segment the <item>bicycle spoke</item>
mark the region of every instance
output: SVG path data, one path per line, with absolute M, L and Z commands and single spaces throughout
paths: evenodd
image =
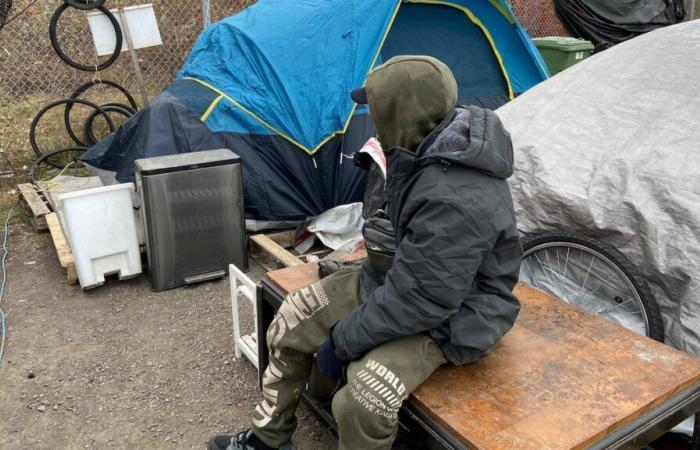
M 535 288 L 536 286 L 539 290 L 540 288 L 539 283 L 538 283 L 536 278 L 532 272 L 528 263 L 525 263 L 525 261 L 522 262 L 525 264 L 523 264 L 530 273 L 531 278 L 535 284 Z M 530 259 L 532 258 L 527 258 Z
M 626 304 L 626 303 L 633 302 L 639 306 L 640 308 L 637 310 L 632 310 L 625 308 L 624 311 L 629 312 L 635 314 L 639 314 L 643 312 L 641 305 L 637 302 L 635 297 L 634 296 L 620 303 L 615 302 L 614 305 L 615 308 L 619 308 Z
M 558 273 L 561 274 L 561 267 L 559 255 L 559 251 L 557 250 L 556 249 L 557 265 Z
M 548 265 L 553 269 L 553 264 L 552 266 L 546 247 L 544 250 Z M 561 280 L 561 278 L 559 278 L 559 274 L 556 270 L 555 272 L 557 275 L 558 280 Z M 561 283 L 557 284 L 558 289 L 559 288 L 561 288 Z
M 604 298 L 598 298 L 596 304 L 595 312 L 609 310 L 609 306 L 612 306 L 612 310 L 618 310 L 617 308 L 630 301 L 635 300 L 633 296 L 631 299 L 624 302 L 620 304 L 614 303 Z M 582 293 L 582 296 L 576 299 L 582 298 L 586 295 L 592 296 L 595 300 L 594 294 L 600 290 L 604 285 L 618 274 L 612 268 L 612 273 L 609 277 L 602 281 L 600 285 L 595 289 L 591 291 L 584 286 L 583 288 L 586 292 Z M 624 310 L 635 314 L 639 312 L 630 311 L 628 308 Z
M 603 285 L 609 281 L 618 274 L 616 272 L 612 272 L 614 273 L 609 277 L 603 281 L 601 283 L 595 290 L 591 291 L 589 291 L 589 295 L 592 295 L 599 291 L 603 286 Z
M 536 252 L 535 251 L 534 256 L 542 268 L 543 266 L 543 271 L 546 277 L 552 285 L 553 288 L 556 284 L 553 281 L 549 275 L 549 271 L 548 271 L 545 269 L 543 264 L 539 259 Z
M 578 302 L 582 295 L 582 290 L 587 290 L 586 288 L 586 284 L 591 271 L 592 266 L 595 259 L 595 256 L 591 255 L 591 261 L 587 270 L 587 272 L 580 289 L 578 292 L 576 299 L 574 302 Z
M 567 253 L 565 262 L 563 278 L 565 279 L 566 278 L 566 274 L 569 258 L 569 256 L 571 248 L 569 247 L 567 247 Z

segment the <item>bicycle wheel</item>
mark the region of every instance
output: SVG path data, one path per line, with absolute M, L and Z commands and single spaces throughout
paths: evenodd
M 102 85 L 111 87 L 119 91 L 125 96 L 129 104 L 129 111 L 133 111 L 132 114 L 135 114 L 138 108 L 136 101 L 130 92 L 121 85 L 113 81 L 109 80 L 96 79 L 87 82 L 79 86 L 71 95 L 68 99 L 76 99 L 80 97 L 92 88 L 98 85 Z M 72 128 L 71 119 L 71 112 L 73 108 L 73 104 L 67 104 L 64 113 L 64 120 L 67 132 L 76 144 L 80 146 L 86 146 L 86 143 L 81 140 Z
M 85 142 L 87 147 L 91 147 L 97 144 L 101 139 L 97 137 L 97 135 L 94 130 L 95 120 L 100 113 L 98 110 L 93 110 L 88 116 L 83 127 L 83 141 Z M 128 120 L 133 114 L 128 106 L 115 103 L 108 103 L 99 106 L 106 112 L 119 114 Z M 116 128 L 117 123 L 113 119 Z
M 78 162 L 78 157 L 87 149 L 83 147 L 68 147 L 45 154 L 36 159 L 29 170 L 30 181 L 36 185 L 40 181 L 37 177 L 37 174 L 43 162 L 51 167 L 63 170 L 68 164 L 74 164 Z M 60 158 L 64 156 L 63 160 L 58 162 L 54 161 L 48 162 L 53 158 Z
M 49 23 L 49 35 L 51 44 L 54 50 L 61 59 L 67 64 L 77 69 L 90 72 L 96 72 L 101 71 L 111 66 L 121 54 L 123 35 L 119 23 L 113 14 L 103 6 L 94 7 L 107 17 L 115 31 L 115 47 L 110 57 L 101 64 L 89 65 L 77 62 L 71 59 L 62 49 L 57 36 L 58 21 L 63 12 L 71 6 L 66 3 L 62 3 L 55 11 Z
M 73 104 L 81 104 L 92 108 L 98 111 L 105 119 L 111 131 L 115 130 L 114 122 L 107 112 L 104 111 L 101 107 L 90 101 L 79 99 L 64 99 L 62 100 L 55 101 L 43 107 L 34 118 L 30 127 L 29 140 L 32 148 L 37 156 L 40 157 L 49 152 L 47 152 L 40 148 L 37 142 L 37 127 L 42 118 L 48 111 L 57 106 Z M 64 167 L 61 165 L 55 165 L 53 160 L 49 159 L 45 161 L 49 164 L 59 168 Z M 82 144 L 78 147 L 84 147 Z
M 663 325 L 658 306 L 646 282 L 638 271 L 621 252 L 608 245 L 581 235 L 570 233 L 545 233 L 523 240 L 523 260 L 520 275 L 522 281 L 580 308 L 587 312 L 599 315 L 613 322 L 658 341 L 663 341 L 664 335 Z

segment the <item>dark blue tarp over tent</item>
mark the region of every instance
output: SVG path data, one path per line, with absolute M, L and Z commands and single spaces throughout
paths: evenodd
M 496 108 L 548 77 L 545 66 L 526 33 L 503 0 L 420 1 L 376 0 L 327 0 L 315 2 L 296 0 L 260 0 L 242 12 L 205 28 L 174 82 L 128 122 L 82 156 L 84 161 L 95 168 L 115 173 L 119 182 L 134 181 L 133 161 L 138 158 L 219 148 L 229 148 L 242 156 L 246 217 L 259 221 L 299 221 L 338 205 L 360 200 L 365 186 L 365 174 L 352 164 L 352 156 L 375 131 L 365 108 L 356 109 L 348 94 L 353 88 L 363 85 L 366 74 L 383 61 L 398 54 L 426 54 L 438 57 L 450 66 L 458 80 L 460 102 Z

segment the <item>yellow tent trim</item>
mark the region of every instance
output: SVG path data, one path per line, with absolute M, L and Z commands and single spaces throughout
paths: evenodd
M 483 23 L 475 16 L 473 12 L 466 7 L 449 2 L 440 0 L 405 0 L 409 3 L 421 3 L 439 5 L 450 7 L 460 10 L 477 26 L 480 28 L 488 41 L 496 57 L 506 82 L 508 91 L 508 96 L 511 101 L 515 98 L 511 82 L 501 56 L 490 33 Z
M 497 0 L 489 0 L 489 1 L 495 8 L 501 12 L 501 13 L 511 25 L 515 24 L 515 19 L 511 12 L 501 3 Z
M 394 11 L 377 50 L 370 65 L 369 71 L 371 71 L 374 67 L 383 47 L 385 41 L 392 27 L 401 4 L 402 0 L 398 0 Z M 357 104 L 354 104 L 342 130 L 333 133 L 322 141 L 310 154 L 314 154 L 327 142 L 338 134 L 344 134 L 348 128 L 351 120 L 357 108 Z M 364 87 L 366 81 L 362 83 Z
M 309 149 L 283 132 L 273 126 L 240 103 L 222 91 L 206 82 L 192 77 L 185 77 L 184 79 L 192 80 L 206 87 L 219 94 L 219 95 L 210 105 L 200 119 L 204 121 L 208 118 L 211 113 L 220 100 L 224 98 L 233 104 L 254 119 L 278 135 L 294 145 L 298 147 L 310 155 L 314 155 L 320 148 L 337 135 L 345 133 L 355 112 L 357 105 L 354 104 L 342 129 L 335 131 L 325 138 L 314 149 Z M 402 0 L 397 0 L 397 4 L 377 50 L 370 66 L 370 71 L 374 66 L 379 56 L 384 43 L 398 12 Z
M 220 95 L 214 99 L 209 106 L 202 116 L 201 115 L 200 119 L 202 122 L 206 121 L 219 102 L 225 96 L 221 95 Z
M 239 108 L 253 118 L 280 136 L 310 154 L 312 154 L 307 148 L 271 125 L 257 115 L 241 104 L 217 88 L 201 80 L 190 77 L 183 77 L 186 79 L 194 81 L 206 87 L 219 94 L 219 96 L 224 98 Z M 211 104 L 209 109 L 212 109 Z

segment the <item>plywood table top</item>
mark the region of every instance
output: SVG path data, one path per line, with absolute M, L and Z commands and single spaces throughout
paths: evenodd
M 412 394 L 410 400 L 465 445 L 477 449 L 578 449 L 587 447 L 687 388 L 700 382 L 700 360 L 577 309 L 527 285 L 519 284 L 514 291 L 522 304 L 522 310 L 514 327 L 488 356 L 476 364 L 461 367 L 443 366 Z M 318 280 L 316 264 L 309 264 L 268 273 L 267 280 L 284 294 Z

